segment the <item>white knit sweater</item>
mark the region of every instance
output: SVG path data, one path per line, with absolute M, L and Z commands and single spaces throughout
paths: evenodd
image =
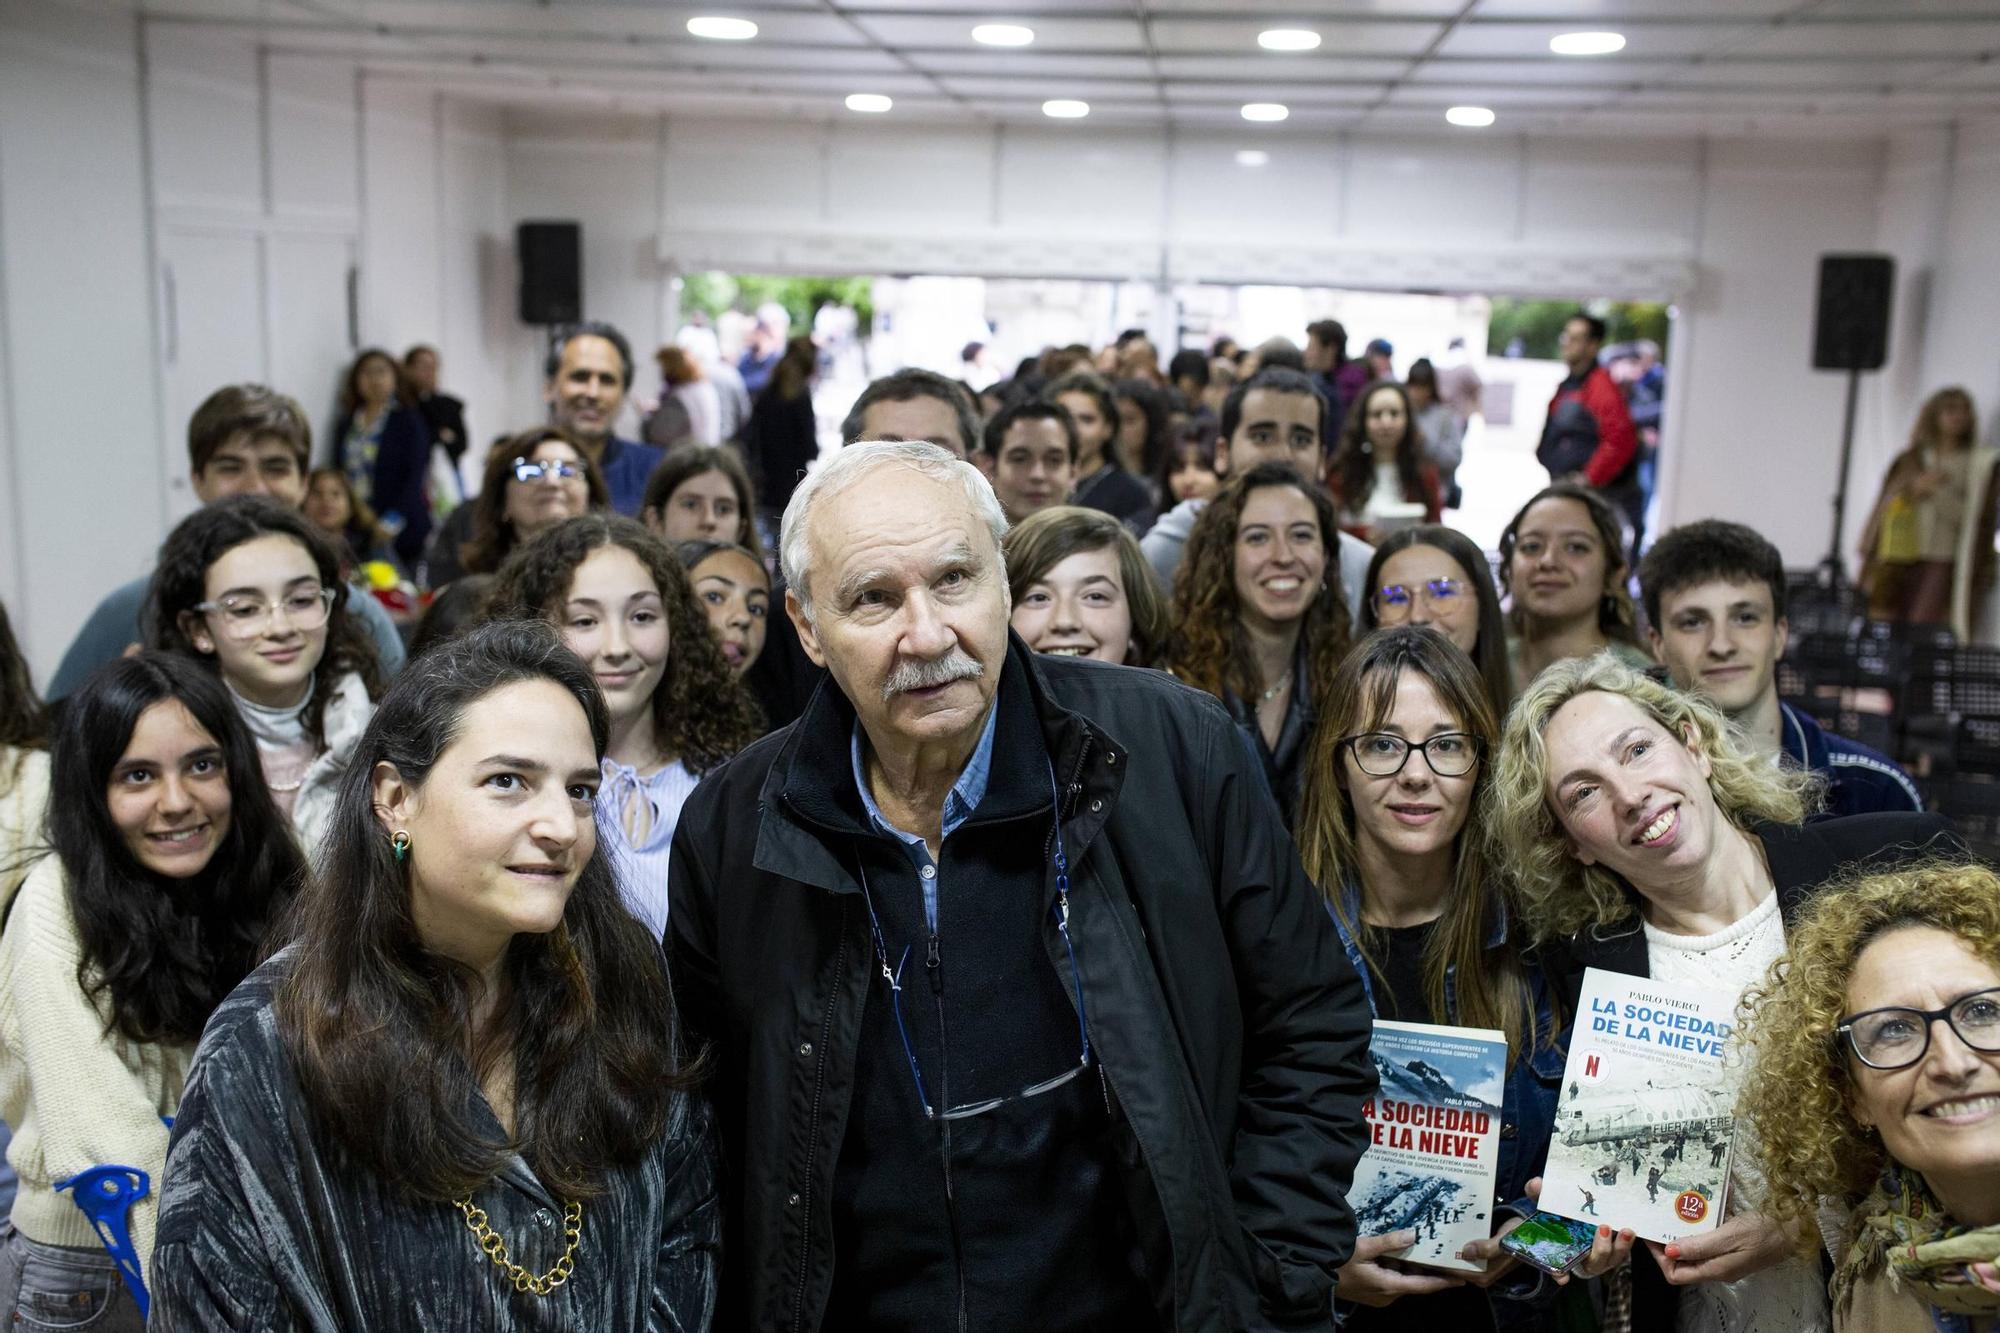
M 22 885 L 0 937 L 0 1116 L 14 1131 L 6 1155 L 21 1179 L 11 1221 L 28 1239 L 55 1245 L 97 1249 L 101 1243 L 70 1194 L 56 1192 L 53 1185 L 95 1165 L 121 1165 L 147 1172 L 153 1193 L 133 1207 L 129 1224 L 142 1268 L 150 1267 L 159 1190 L 163 1186 L 169 1131 L 162 1118 L 175 1114 L 193 1054 L 193 1045 L 141 1045 L 105 1031 L 104 1015 L 76 981 L 81 952 L 61 861 L 52 854 L 38 863 Z

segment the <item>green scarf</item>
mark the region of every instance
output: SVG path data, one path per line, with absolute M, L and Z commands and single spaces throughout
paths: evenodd
M 1851 1223 L 1852 1244 L 1831 1285 L 1836 1309 L 1845 1311 L 1858 1283 L 1886 1272 L 1892 1289 L 1910 1288 L 1915 1296 L 1941 1311 L 1978 1316 L 2000 1315 L 2000 1295 L 1967 1280 L 1965 1271 L 1972 1263 L 2000 1261 L 2000 1225 L 1977 1228 L 1954 1226 L 1919 1174 L 1891 1164 L 1874 1190 L 1854 1212 Z

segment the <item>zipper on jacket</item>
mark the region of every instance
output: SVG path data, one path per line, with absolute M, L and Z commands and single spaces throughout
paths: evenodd
M 801 1228 L 801 1257 L 793 1324 L 794 1333 L 804 1333 L 804 1301 L 811 1265 L 812 1194 L 819 1136 L 819 1117 L 823 1100 L 823 1082 L 832 1025 L 844 976 L 844 963 L 848 940 L 848 901 L 843 897 L 839 925 L 840 943 L 837 951 L 833 982 L 823 1018 L 820 1043 L 816 1052 L 813 1092 L 809 1117 L 809 1136 L 805 1175 L 800 1192 Z
M 1048 862 L 1052 855 L 1057 828 L 1063 818 L 1065 806 L 1073 812 L 1081 789 L 1081 775 L 1091 749 L 1091 737 L 1086 733 L 1075 765 L 1071 773 L 1069 782 L 1064 787 L 1062 800 L 1057 806 L 1050 830 L 1045 840 L 1043 862 Z

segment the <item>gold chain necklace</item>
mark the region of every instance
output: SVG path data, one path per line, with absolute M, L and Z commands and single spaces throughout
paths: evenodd
M 563 1220 L 567 1246 L 559 1259 L 547 1272 L 538 1276 L 529 1272 L 511 1260 L 504 1239 L 490 1227 L 485 1211 L 473 1205 L 469 1196 L 455 1202 L 483 1252 L 505 1275 L 517 1291 L 545 1298 L 569 1280 L 574 1270 L 574 1256 L 580 1244 L 582 1207 L 580 1202 L 571 1202 L 566 1207 Z

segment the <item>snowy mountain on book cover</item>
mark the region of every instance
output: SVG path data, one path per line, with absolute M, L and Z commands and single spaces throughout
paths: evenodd
M 1490 1236 L 1507 1051 L 1502 1032 L 1377 1020 L 1371 1049 L 1379 1078 L 1378 1092 L 1363 1105 L 1372 1141 L 1358 1164 L 1350 1195 L 1360 1234 L 1376 1235 L 1399 1230 L 1415 1230 L 1418 1241 L 1395 1258 L 1457 1271 L 1476 1271 L 1481 1267 L 1456 1257 L 1465 1243 Z
M 1631 1228 L 1642 1238 L 1663 1242 L 1714 1228 L 1723 1217 L 1739 1071 L 1728 1058 L 1735 1017 L 1730 997 L 1704 988 L 1588 969 L 1581 992 L 1540 1199 L 1543 1209 L 1582 1221 Z

